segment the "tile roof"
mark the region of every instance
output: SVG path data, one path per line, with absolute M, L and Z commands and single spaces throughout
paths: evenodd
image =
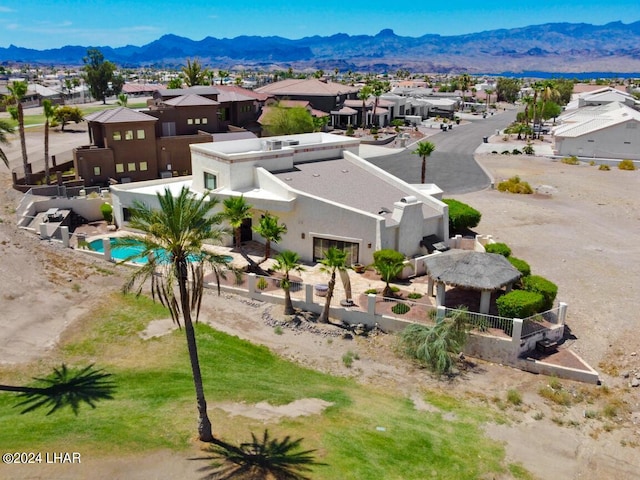
M 168 100 L 163 101 L 164 104 L 171 106 L 177 107 L 200 106 L 213 106 L 221 104 L 218 102 L 196 94 L 188 94 L 172 98 Z
M 191 87 L 178 89 L 159 89 L 158 92 L 163 98 L 168 97 L 173 97 L 192 94 L 203 95 L 218 95 L 219 91 L 217 87 L 211 86 L 199 85 Z
M 116 123 L 121 123 L 153 121 L 157 121 L 158 119 L 152 116 L 124 107 L 118 107 L 118 108 L 99 111 L 95 112 L 84 117 L 86 121 L 103 124 Z
M 259 101 L 264 101 L 271 96 L 271 95 L 244 88 L 239 86 L 233 85 L 223 85 L 215 87 L 220 91 L 221 96 L 226 93 L 231 93 L 248 97 L 252 98 Z
M 334 96 L 338 95 L 358 92 L 360 88 L 333 82 L 324 82 L 314 78 L 312 79 L 288 79 L 273 83 L 256 89 L 256 92 L 274 95 L 302 95 L 325 96 Z

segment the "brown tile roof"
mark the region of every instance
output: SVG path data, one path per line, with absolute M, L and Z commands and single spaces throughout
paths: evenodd
M 335 96 L 337 95 L 358 92 L 360 88 L 332 82 L 324 82 L 314 78 L 312 79 L 288 79 L 273 83 L 256 89 L 256 92 L 282 96 L 291 95 Z
M 221 85 L 216 87 L 220 92 L 221 95 L 225 93 L 230 93 L 247 97 L 260 101 L 264 101 L 268 99 L 271 95 L 263 93 L 260 93 L 256 91 L 247 89 L 239 86 L 231 85 Z
M 212 106 L 219 105 L 219 102 L 212 100 L 196 94 L 188 94 L 169 99 L 163 102 L 165 104 L 171 106 L 177 107 L 200 106 Z
M 116 123 L 121 123 L 153 121 L 157 121 L 158 119 L 152 116 L 124 107 L 118 107 L 118 108 L 99 111 L 95 112 L 84 117 L 86 121 L 103 124 Z

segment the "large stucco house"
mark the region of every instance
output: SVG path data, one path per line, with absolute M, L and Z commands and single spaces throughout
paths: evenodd
M 205 143 L 190 145 L 193 175 L 189 177 L 124 184 L 111 187 L 116 224 L 126 224 L 130 208 L 137 199 L 152 207 L 157 205 L 156 194 L 168 188 L 177 192 L 185 185 L 198 195 L 208 194 L 219 199 L 242 195 L 253 208 L 253 216 L 242 229 L 244 241 L 251 240 L 264 241 L 250 229 L 266 211 L 276 215 L 289 229 L 277 248 L 297 251 L 303 260 L 311 262 L 323 257 L 323 252 L 331 246 L 347 249 L 350 263 L 372 263 L 374 251 L 385 248 L 395 249 L 410 257 L 427 253 L 421 241 L 432 235 L 444 240 L 448 238 L 448 206 L 439 199 L 442 193 L 435 185 L 411 185 L 372 165 L 358 156 L 360 140 L 344 136 L 322 133 L 312 133 L 274 138 Z

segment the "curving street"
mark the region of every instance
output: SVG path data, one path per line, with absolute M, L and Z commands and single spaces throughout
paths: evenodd
M 475 191 L 487 188 L 490 184 L 490 179 L 474 159 L 474 153 L 484 136 L 490 136 L 509 125 L 516 117 L 517 110 L 512 109 L 499 112 L 484 119 L 480 117 L 466 124 L 454 126 L 452 130 L 437 133 L 425 139 L 435 144 L 436 149 L 427 159 L 426 182 L 435 184 L 443 190 L 445 194 L 457 194 Z M 404 151 L 394 154 L 370 158 L 366 159 L 373 164 L 409 183 L 420 183 L 421 157 L 411 153 L 417 147 L 413 143 Z

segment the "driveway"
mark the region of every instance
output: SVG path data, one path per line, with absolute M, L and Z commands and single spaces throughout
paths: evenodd
M 499 112 L 484 119 L 480 117 L 466 124 L 454 126 L 452 130 L 436 133 L 427 139 L 436 145 L 435 151 L 427 159 L 427 171 L 426 182 L 435 184 L 443 190 L 445 195 L 465 193 L 476 191 L 489 187 L 490 183 L 490 178 L 474 159 L 474 152 L 482 142 L 483 137 L 488 137 L 495 134 L 496 130 L 503 129 L 515 120 L 517 111 L 512 109 Z M 411 152 L 417 148 L 414 144 L 402 152 L 384 156 L 379 156 L 367 159 L 373 164 L 409 183 L 420 183 L 421 158 Z

